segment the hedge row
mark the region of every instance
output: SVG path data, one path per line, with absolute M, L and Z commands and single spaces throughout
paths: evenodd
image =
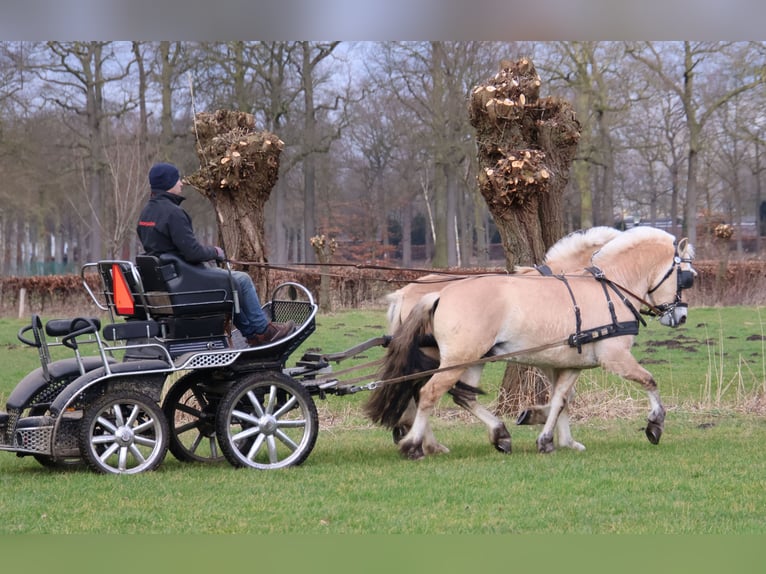
M 284 281 L 293 281 L 303 284 L 319 299 L 321 273 L 327 274 L 333 310 L 383 305 L 384 295 L 421 276 L 424 272 L 419 270 L 393 269 L 371 269 L 352 267 L 326 267 L 323 271 L 271 269 L 262 272 L 268 273 L 269 285 L 274 286 Z M 697 261 L 694 265 L 698 273 L 694 288 L 684 294 L 690 306 L 766 305 L 766 262 L 753 260 L 731 262 Z M 0 277 L 0 313 L 6 315 L 17 314 L 19 310 L 19 299 L 22 288 L 26 292 L 25 311 L 44 314 L 83 312 L 95 308 L 78 275 L 61 275 L 57 276 Z M 450 270 L 455 273 L 474 273 L 497 272 L 498 268 Z M 96 293 L 99 288 L 97 276 L 87 276 L 88 283 Z M 268 300 L 268 296 L 261 295 L 261 299 Z

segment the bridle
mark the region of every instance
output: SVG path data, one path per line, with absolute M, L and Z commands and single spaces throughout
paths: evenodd
M 678 251 L 677 244 L 674 242 L 675 251 L 672 263 L 669 269 L 656 285 L 648 290 L 647 296 L 651 296 L 676 270 L 676 294 L 672 302 L 658 305 L 654 305 L 650 308 L 655 316 L 659 316 L 662 324 L 675 327 L 682 321 L 681 315 L 684 321 L 688 304 L 681 302 L 681 292 L 692 287 L 694 283 L 694 279 L 696 272 L 691 265 L 692 257 L 681 257 Z M 680 268 L 682 264 L 688 264 L 689 268 L 685 269 Z

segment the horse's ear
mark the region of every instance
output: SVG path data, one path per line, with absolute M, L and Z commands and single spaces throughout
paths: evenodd
M 679 241 L 678 246 L 678 252 L 682 254 L 686 252 L 687 247 L 688 243 L 688 238 L 684 237 Z

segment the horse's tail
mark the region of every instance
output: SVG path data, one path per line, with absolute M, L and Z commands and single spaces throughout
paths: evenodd
M 396 426 L 412 398 L 416 400 L 420 389 L 430 376 L 418 377 L 398 382 L 386 383 L 385 381 L 433 369 L 438 367 L 438 360 L 424 354 L 421 347 L 434 346 L 431 330 L 431 319 L 439 298 L 438 292 L 425 295 L 402 323 L 390 342 L 379 377 L 384 383 L 372 392 L 364 407 L 364 412 L 372 421 L 392 429 Z

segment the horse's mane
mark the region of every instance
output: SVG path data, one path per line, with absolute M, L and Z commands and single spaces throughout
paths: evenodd
M 593 254 L 592 261 L 594 265 L 599 266 L 601 262 L 609 261 L 618 254 L 623 254 L 627 252 L 641 244 L 652 242 L 663 245 L 666 244 L 672 245 L 676 238 L 671 234 L 658 228 L 647 226 L 636 226 L 622 233 L 614 239 L 605 244 Z
M 554 261 L 568 262 L 584 255 L 590 257 L 594 251 L 623 233 L 619 230 L 606 226 L 600 226 L 570 233 L 551 246 L 545 256 L 545 263 L 550 265 Z M 583 265 L 587 265 L 588 261 L 583 261 Z

